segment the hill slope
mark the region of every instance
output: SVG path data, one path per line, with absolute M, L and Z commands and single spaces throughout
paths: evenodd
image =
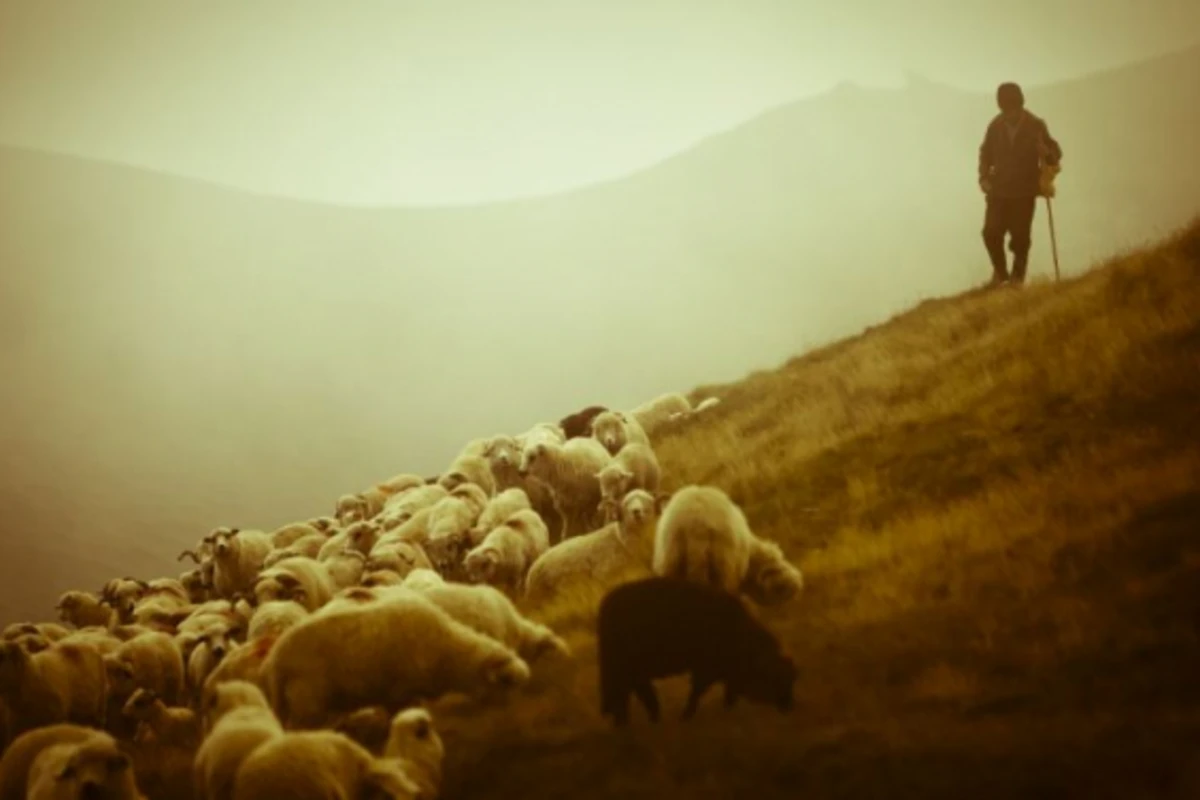
M 0 442 L 12 465 L 0 493 L 12 529 L 50 535 L 13 537 L 0 554 L 0 613 L 14 617 L 41 614 L 65 588 L 96 585 L 112 573 L 160 574 L 176 566 L 154 553 L 173 553 L 216 524 L 270 526 L 328 510 L 333 499 L 394 468 L 439 471 L 469 437 L 516 430 L 594 402 L 627 407 L 666 390 L 736 375 L 856 330 L 926 296 L 963 290 L 989 274 L 978 232 L 983 205 L 973 179 L 976 147 L 994 107 L 991 98 L 920 84 L 903 90 L 840 90 L 774 111 L 631 178 L 557 197 L 459 210 L 362 210 L 258 197 L 164 175 L 21 150 L 0 149 L 0 370 L 8 383 Z M 1192 97 L 1200 72 L 1200 48 L 1056 86 L 1029 88 L 1030 105 L 1048 118 L 1067 151 L 1057 214 L 1065 270 L 1139 240 L 1200 210 L 1200 165 L 1187 159 L 1200 116 Z M 1039 217 L 1032 275 L 1050 271 L 1043 215 Z
M 521 798 L 535 785 L 544 797 L 855 798 L 1182 797 L 1181 770 L 1200 753 L 1200 437 L 1200 224 L 1199 220 L 1160 247 L 1123 257 L 1077 279 L 1054 285 L 931 301 L 855 337 L 716 390 L 725 399 L 708 420 L 657 445 L 672 487 L 694 482 L 719 484 L 741 503 L 757 533 L 778 540 L 805 571 L 807 591 L 794 605 L 762 612 L 801 664 L 797 710 L 788 716 L 747 706 L 726 713 L 711 695 L 692 724 L 675 722 L 687 685 L 679 678 L 663 690 L 665 723 L 652 729 L 638 710 L 629 733 L 613 733 L 599 717 L 590 616 L 597 598 L 586 591 L 534 613 L 569 633 L 579 664 L 535 674 L 535 689 L 512 710 L 439 712 L 447 731 L 447 798 Z

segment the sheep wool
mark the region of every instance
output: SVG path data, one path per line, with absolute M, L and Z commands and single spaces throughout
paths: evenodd
M 247 757 L 238 771 L 232 797 L 236 800 L 269 800 L 284 797 L 294 800 L 324 800 L 337 797 L 352 798 L 364 797 L 415 798 L 420 793 L 417 785 L 408 779 L 399 763 L 376 758 L 362 746 L 343 734 L 333 731 L 290 732 L 263 744 Z
M 501 644 L 464 626 L 418 593 L 400 588 L 366 590 L 387 593 L 382 599 L 330 613 L 313 615 L 281 636 L 263 666 L 263 675 L 272 704 L 280 718 L 291 728 L 319 727 L 330 715 L 376 704 L 396 709 L 420 698 L 435 698 L 452 691 L 477 694 L 524 683 L 529 677 L 529 667 L 518 655 Z M 336 660 L 325 657 L 333 648 L 344 655 Z
M 755 538 L 743 513 L 721 489 L 711 486 L 689 485 L 675 492 L 665 506 L 657 523 L 652 568 L 657 575 L 682 578 L 710 585 L 732 593 L 738 592 L 747 572 L 752 544 Z

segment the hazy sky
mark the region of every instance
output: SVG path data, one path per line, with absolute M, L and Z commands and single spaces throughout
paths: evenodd
M 0 0 L 0 142 L 55 149 L 150 166 L 265 192 L 352 203 L 427 204 L 474 202 L 562 189 L 631 172 L 771 106 L 847 81 L 894 85 L 907 68 L 958 86 L 985 89 L 1006 78 L 1039 84 L 1191 44 L 1200 28 L 1200 3 L 1195 0 L 844 0 L 396 0 L 329 2 L 106 0 Z

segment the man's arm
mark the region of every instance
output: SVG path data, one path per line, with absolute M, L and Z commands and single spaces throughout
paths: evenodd
M 1049 166 L 1059 166 L 1062 156 L 1062 152 L 1060 144 L 1053 138 L 1049 131 L 1047 123 L 1043 119 L 1041 140 L 1042 146 L 1042 158 L 1044 163 Z

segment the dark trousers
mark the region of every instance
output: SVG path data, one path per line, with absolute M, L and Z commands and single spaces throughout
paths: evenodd
M 982 237 L 990 257 L 996 279 L 1009 277 L 1004 247 L 1005 235 L 1009 236 L 1009 250 L 1013 253 L 1012 278 L 1017 281 L 1024 281 L 1031 242 L 1031 229 L 1036 207 L 1037 196 L 1009 198 L 988 196 Z

